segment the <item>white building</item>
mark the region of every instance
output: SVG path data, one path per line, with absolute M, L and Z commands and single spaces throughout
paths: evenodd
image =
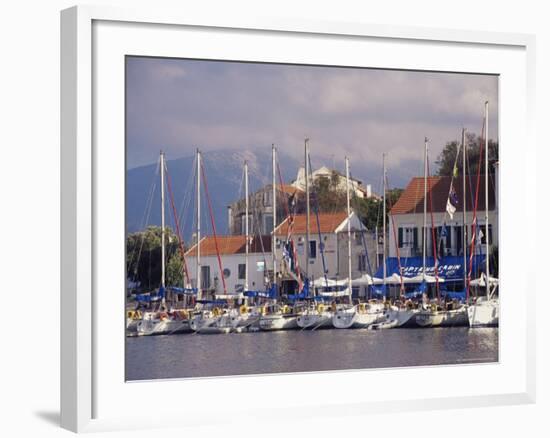
M 451 182 L 451 177 L 428 177 L 427 184 L 428 195 L 427 200 L 426 231 L 427 237 L 426 256 L 432 256 L 434 247 L 432 236 L 436 237 L 436 250 L 440 256 L 458 256 L 463 255 L 463 198 L 462 177 L 455 178 L 453 184 L 458 202 L 452 219 L 446 210 Z M 401 257 L 422 256 L 422 233 L 424 217 L 424 177 L 415 177 L 410 182 L 407 187 L 391 210 L 389 229 L 389 257 L 396 257 L 398 249 Z M 492 174 L 489 179 L 489 214 L 489 245 L 498 247 L 498 215 L 495 200 L 497 172 L 496 177 Z M 467 237 L 466 241 L 469 249 L 472 235 L 471 226 L 473 220 L 476 191 L 477 174 L 467 178 L 466 191 L 466 222 Z M 478 232 L 478 240 L 485 244 L 485 197 L 484 176 L 481 175 L 479 192 L 477 204 L 477 222 L 481 227 L 482 235 Z M 485 245 L 481 245 L 476 251 L 485 254 Z M 395 225 L 395 234 L 393 230 L 392 219 Z M 432 215 L 434 229 L 432 232 Z
M 226 293 L 244 292 L 245 282 L 245 250 L 246 238 L 243 234 L 233 236 L 218 236 L 215 240 L 213 236 L 203 237 L 200 242 L 201 286 L 202 298 L 213 298 L 215 294 L 224 294 L 222 272 L 225 281 Z M 267 270 L 266 263 L 269 268 L 272 259 L 271 250 L 271 236 L 264 236 L 251 239 L 248 260 L 248 290 L 265 290 Z M 192 285 L 196 288 L 197 266 L 197 247 L 195 243 L 185 254 Z M 222 271 L 220 271 L 216 246 L 216 240 L 219 251 L 222 267 Z
M 306 263 L 306 215 L 295 215 L 292 230 L 292 236 L 296 246 L 298 262 L 301 273 L 313 280 L 323 277 L 324 267 L 329 279 L 348 279 L 348 247 L 347 222 L 351 220 L 352 258 L 351 256 L 352 278 L 357 278 L 369 272 L 369 261 L 374 272 L 375 266 L 375 257 L 376 251 L 373 233 L 365 230 L 354 212 L 348 217 L 345 211 L 335 213 L 319 213 L 319 224 L 316 215 L 310 214 L 310 238 L 309 243 L 310 253 L 309 264 Z M 289 224 L 287 218 L 275 229 L 276 239 L 276 255 L 279 262 L 279 270 L 282 280 L 291 278 L 286 271 L 286 266 L 283 260 L 283 245 L 287 238 Z M 321 244 L 323 245 L 324 265 L 321 250 Z M 365 253 L 365 243 L 368 251 L 368 260 Z
M 331 179 L 334 174 L 338 177 L 336 189 L 345 192 L 347 189 L 347 185 L 345 176 L 336 171 L 330 169 L 324 166 L 312 172 L 311 180 L 314 181 L 320 178 L 326 178 Z M 372 192 L 372 188 L 370 184 L 363 186 L 362 181 L 350 177 L 350 188 L 355 191 L 355 195 L 359 198 L 370 198 L 375 196 Z M 291 185 L 303 191 L 305 190 L 305 171 L 304 167 L 300 167 L 298 171 L 296 179 Z

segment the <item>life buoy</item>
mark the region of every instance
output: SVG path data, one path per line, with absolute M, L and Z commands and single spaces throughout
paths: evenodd
M 213 309 L 213 312 L 214 316 L 219 316 L 220 314 L 220 309 L 217 307 Z
M 318 312 L 321 313 L 324 311 L 324 305 L 322 304 L 318 304 L 317 309 Z
M 247 313 L 248 309 L 246 305 L 241 305 L 240 308 L 240 313 L 244 315 L 245 314 Z

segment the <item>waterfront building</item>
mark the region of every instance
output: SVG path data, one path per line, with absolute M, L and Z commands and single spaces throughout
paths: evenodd
M 245 262 L 246 240 L 245 235 L 225 236 L 217 236 L 217 244 L 223 269 L 223 273 L 227 293 L 239 293 L 244 291 L 245 273 L 246 267 Z M 212 298 L 217 294 L 224 294 L 223 286 L 216 247 L 216 239 L 212 236 L 206 236 L 200 240 L 201 289 L 202 298 Z M 248 290 L 265 290 L 266 280 L 272 271 L 268 272 L 267 267 L 271 266 L 271 236 L 251 237 L 248 259 Z M 186 259 L 193 287 L 196 287 L 197 244 L 194 244 L 185 254 Z
M 429 258 L 434 254 L 433 234 L 437 242 L 435 246 L 438 257 L 463 255 L 463 196 L 462 177 L 455 178 L 453 186 L 456 193 L 456 210 L 451 218 L 447 210 L 447 204 L 451 183 L 451 176 L 432 176 L 427 179 L 427 208 L 426 231 L 427 238 L 426 249 L 426 254 Z M 391 210 L 389 230 L 389 257 L 396 257 L 398 248 L 400 257 L 417 257 L 422 256 L 422 248 L 424 195 L 424 177 L 416 177 L 411 180 L 402 194 Z M 476 238 L 477 243 L 483 243 L 475 250 L 479 254 L 485 254 L 485 239 L 489 239 L 490 252 L 493 247 L 498 247 L 498 209 L 495 183 L 498 179 L 498 172 L 489 176 L 488 236 L 485 236 L 485 191 L 483 187 L 484 176 L 479 177 L 481 181 L 477 204 L 477 224 L 479 225 Z M 466 211 L 465 220 L 467 236 L 466 243 L 470 246 L 472 235 L 472 224 L 475 204 L 477 175 L 467 176 L 466 191 Z M 432 233 L 432 214 L 433 218 L 434 233 Z
M 347 238 L 347 220 L 351 221 L 352 257 L 352 278 L 357 278 L 369 272 L 369 261 L 373 272 L 375 268 L 376 244 L 373 231 L 365 230 L 354 211 L 348 217 L 346 212 L 337 212 L 333 213 L 320 213 L 318 217 L 314 214 L 310 214 L 309 259 L 308 265 L 306 252 L 307 218 L 306 214 L 297 214 L 292 225 L 292 235 L 296 248 L 298 263 L 302 274 L 313 280 L 324 277 L 324 268 L 329 279 L 341 280 L 348 277 Z M 280 266 L 279 272 L 282 280 L 288 279 L 287 268 L 284 255 L 284 246 L 288 235 L 289 221 L 287 217 L 275 230 L 276 240 L 276 253 Z M 357 288 L 353 291 L 355 296 L 365 296 L 365 290 Z M 368 252 L 368 259 L 365 251 L 365 244 Z
M 249 213 L 248 217 L 250 234 L 263 235 L 271 234 L 273 227 L 273 196 L 272 185 L 268 184 L 249 196 Z M 276 223 L 279 224 L 286 218 L 286 211 L 285 206 L 288 202 L 289 196 L 295 196 L 296 200 L 296 211 L 301 212 L 305 211 L 305 192 L 299 188 L 289 185 L 284 185 L 277 184 L 277 219 Z M 245 235 L 245 200 L 244 198 L 232 203 L 228 207 L 228 229 L 230 235 Z

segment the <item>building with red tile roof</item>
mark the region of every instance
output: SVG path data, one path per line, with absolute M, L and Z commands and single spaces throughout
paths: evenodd
M 463 199 L 464 190 L 461 176 L 453 179 L 449 176 L 433 176 L 427 178 L 426 252 L 428 256 L 432 256 L 434 247 L 432 237 L 436 238 L 435 248 L 439 255 L 462 255 L 464 245 L 464 227 L 466 229 L 466 246 L 470 245 L 472 233 L 472 223 L 474 219 L 474 209 L 477 191 L 478 193 L 476 218 L 479 225 L 478 238 L 485 243 L 485 182 L 484 175 L 480 176 L 478 191 L 477 187 L 477 175 L 466 176 L 466 204 Z M 390 212 L 390 222 L 388 231 L 389 243 L 389 257 L 396 257 L 398 250 L 401 257 L 418 256 L 422 254 L 423 227 L 424 217 L 424 177 L 413 177 Z M 489 246 L 498 246 L 498 167 L 497 172 L 489 176 L 488 201 L 488 210 Z M 452 217 L 447 210 L 447 202 L 452 182 L 458 203 Z M 464 205 L 466 220 L 463 229 L 463 217 Z M 485 251 L 484 244 L 478 251 Z

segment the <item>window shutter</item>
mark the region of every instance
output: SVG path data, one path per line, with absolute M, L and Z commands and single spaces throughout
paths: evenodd
M 401 248 L 403 247 L 403 230 L 400 226 L 400 228 L 398 228 L 398 247 Z
M 413 247 L 415 250 L 418 249 L 418 228 L 415 227 L 413 230 Z

